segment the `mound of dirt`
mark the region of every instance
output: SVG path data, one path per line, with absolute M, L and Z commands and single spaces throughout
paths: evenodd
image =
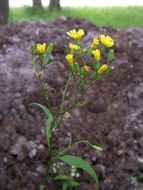
M 0 26 L 0 126 L 0 188 L 11 190 L 38 190 L 40 182 L 46 166 L 47 152 L 47 146 L 43 131 L 44 120 L 44 116 L 39 109 L 29 104 L 33 102 L 43 102 L 40 90 L 39 84 L 34 74 L 28 49 L 32 42 L 53 42 L 55 45 L 54 56 L 55 58 L 53 63 L 49 65 L 45 73 L 45 79 L 53 88 L 50 95 L 50 100 L 56 111 L 60 98 L 56 91 L 64 86 L 67 75 L 67 70 L 64 55 L 63 47 L 70 41 L 66 35 L 66 31 L 73 28 L 82 28 L 87 32 L 82 42 L 88 46 L 94 36 L 101 34 L 110 34 L 116 41 L 115 48 L 116 56 L 113 62 L 116 67 L 115 73 L 112 77 L 104 79 L 98 83 L 95 87 L 90 90 L 87 96 L 87 103 L 84 107 L 78 108 L 70 112 L 68 116 L 61 121 L 60 126 L 56 133 L 54 148 L 57 150 L 68 143 L 68 135 L 70 134 L 74 140 L 81 139 L 86 139 L 104 148 L 104 152 L 100 154 L 87 149 L 87 147 L 83 146 L 78 147 L 73 153 L 80 155 L 91 163 L 96 170 L 100 180 L 100 190 L 142 190 L 141 184 L 137 182 L 136 178 L 143 169 L 143 66 L 143 30 L 136 28 L 132 28 L 128 30 L 115 29 L 104 27 L 98 27 L 85 20 L 66 18 L 63 17 L 51 22 L 39 21 L 35 22 L 27 21 L 22 21 L 4 26 Z M 90 178 L 86 174 L 81 172 L 79 179 L 81 186 L 76 190 L 96 190 L 96 186 Z M 55 190 L 60 189 L 60 184 L 54 182 L 51 176 L 49 180 L 49 187 L 46 189 Z

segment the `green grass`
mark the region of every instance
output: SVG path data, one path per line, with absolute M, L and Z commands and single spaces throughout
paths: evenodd
M 48 20 L 56 18 L 60 16 L 66 16 L 71 17 L 84 18 L 89 20 L 93 23 L 99 26 L 110 26 L 116 28 L 122 28 L 139 27 L 143 28 L 143 6 L 131 6 L 127 7 L 114 7 L 94 8 L 87 7 L 81 8 L 62 8 L 61 12 L 54 12 L 52 13 L 47 10 L 49 9 L 34 11 L 30 7 L 16 8 L 12 8 L 10 12 L 10 17 L 9 21 L 12 22 L 22 19 L 39 20 L 39 19 Z

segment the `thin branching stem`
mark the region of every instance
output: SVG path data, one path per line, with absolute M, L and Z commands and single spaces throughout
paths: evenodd
M 57 159 L 58 157 L 62 155 L 66 152 L 72 149 L 77 145 L 82 143 L 87 144 L 88 144 L 90 143 L 86 140 L 81 140 L 79 141 L 78 141 L 72 144 L 68 144 L 70 145 L 64 149 L 56 155 L 53 159 Z

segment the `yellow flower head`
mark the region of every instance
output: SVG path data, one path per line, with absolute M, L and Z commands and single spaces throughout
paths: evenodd
M 106 64 L 104 64 L 99 68 L 98 73 L 99 74 L 101 74 L 108 69 L 108 65 Z
M 65 58 L 66 58 L 66 59 L 69 64 L 73 64 L 73 55 L 71 54 L 67 54 Z
M 99 40 L 96 38 L 94 38 L 92 44 L 91 43 L 91 48 L 94 48 L 99 44 Z
M 86 65 L 84 67 L 83 65 L 83 70 L 86 72 L 90 71 L 91 69 L 92 68 Z
M 80 40 L 81 38 L 85 33 L 83 29 L 79 29 L 77 32 L 74 28 L 73 30 L 68 31 L 67 34 L 69 36 L 75 40 Z
M 93 56 L 94 54 L 94 58 L 96 61 L 100 61 L 100 50 L 98 49 L 94 50 L 92 52 Z
M 111 36 L 100 35 L 100 40 L 103 46 L 108 48 L 114 46 L 114 42 L 113 38 L 109 37 Z
M 75 44 L 69 43 L 69 48 L 74 51 L 78 51 L 76 50 L 80 49 L 80 46 L 79 46 Z
M 42 43 L 44 44 L 37 44 L 37 51 L 42 54 L 44 54 L 46 49 L 46 43 Z

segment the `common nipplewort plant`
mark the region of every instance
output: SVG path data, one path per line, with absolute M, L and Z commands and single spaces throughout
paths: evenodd
M 47 43 L 39 44 L 32 44 L 31 46 L 32 64 L 35 69 L 35 73 L 39 81 L 41 87 L 41 91 L 47 103 L 44 105 L 37 103 L 32 103 L 38 106 L 44 111 L 46 119 L 45 128 L 45 136 L 46 136 L 49 154 L 48 155 L 48 166 L 40 186 L 40 190 L 45 190 L 47 186 L 48 179 L 51 168 L 56 166 L 55 163 L 61 161 L 71 166 L 71 168 L 82 169 L 86 172 L 91 176 L 98 186 L 98 178 L 93 168 L 84 160 L 80 157 L 67 154 L 67 152 L 75 148 L 79 144 L 84 144 L 92 148 L 96 151 L 100 152 L 104 150 L 100 147 L 86 140 L 81 140 L 73 143 L 71 138 L 68 146 L 57 152 L 53 149 L 53 138 L 55 134 L 54 131 L 59 127 L 59 123 L 64 114 L 75 108 L 80 105 L 83 101 L 88 90 L 97 82 L 104 76 L 109 76 L 113 73 L 114 67 L 109 65 L 114 56 L 114 51 L 112 48 L 114 45 L 114 40 L 109 36 L 101 35 L 97 38 L 94 38 L 89 47 L 81 47 L 81 39 L 85 34 L 83 29 L 76 30 L 74 29 L 67 32 L 67 34 L 72 40 L 65 49 L 66 53 L 65 58 L 67 62 L 68 76 L 64 89 L 61 89 L 61 103 L 59 106 L 59 111 L 55 113 L 52 107 L 48 98 L 48 95 L 50 87 L 47 83 L 43 81 L 42 76 L 43 72 L 53 60 L 52 53 L 54 47 L 52 43 L 46 44 Z M 58 174 L 54 179 L 63 181 L 63 189 L 70 189 L 79 185 L 79 183 L 74 180 L 73 175 L 62 174 Z M 65 103 L 67 97 L 67 93 L 71 84 L 74 85 L 71 92 L 72 94 L 69 98 L 70 105 L 67 106 Z

